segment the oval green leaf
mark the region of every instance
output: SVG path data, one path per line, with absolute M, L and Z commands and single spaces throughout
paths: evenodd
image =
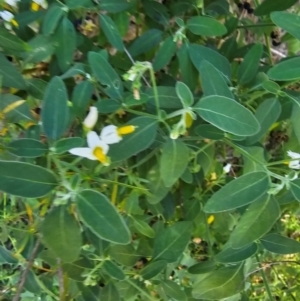
M 114 21 L 108 16 L 103 14 L 100 14 L 99 18 L 100 20 L 100 26 L 111 45 L 117 49 L 117 50 L 122 51 L 124 50 L 124 46 L 123 41 Z
M 94 234 L 103 239 L 114 243 L 121 244 L 127 244 L 130 242 L 131 238 L 130 232 L 122 217 L 116 209 L 104 195 L 96 191 L 87 189 L 78 194 L 76 199 L 77 207 L 79 213 L 83 222 Z
M 230 182 L 215 193 L 213 195 L 204 206 L 204 211 L 208 213 L 214 213 L 232 210 L 246 205 L 256 201 L 260 198 L 265 194 L 269 187 L 269 182 L 268 175 L 264 172 L 260 171 L 246 174 Z
M 182 82 L 179 82 L 178 80 L 175 87 L 177 95 L 180 99 L 184 107 L 188 107 L 192 105 L 194 102 L 194 98 L 192 93 L 188 86 Z
M 187 298 L 184 292 L 179 285 L 174 282 L 170 280 L 164 280 L 161 285 L 164 291 L 171 299 L 179 301 L 186 301 L 187 299 Z
M 215 262 L 211 260 L 207 260 L 207 261 L 196 263 L 198 264 L 193 265 L 188 268 L 188 272 L 191 274 L 204 274 L 216 269 L 216 264 Z
M 279 27 L 280 27 L 286 31 L 299 40 L 300 40 L 300 16 L 296 14 L 285 12 L 276 11 L 271 13 L 271 20 Z
M 238 103 L 234 100 L 226 97 L 215 95 L 217 96 L 208 96 L 201 99 L 194 107 L 194 109 L 198 114 L 201 118 L 222 130 L 239 136 L 248 136 L 256 134 L 260 130 L 260 126 L 258 122 L 252 113 L 247 109 L 243 106 Z
M 227 298 L 238 293 L 244 289 L 244 283 L 243 264 L 235 266 L 225 267 L 207 274 L 207 275 L 201 278 L 201 280 L 195 283 L 192 292 L 192 296 L 197 299 L 214 300 L 218 299 L 218 300 Z
M 226 34 L 227 30 L 225 26 L 221 23 L 214 19 L 209 17 L 195 16 L 196 17 L 191 17 L 187 22 L 187 27 L 190 31 L 196 35 L 207 36 L 221 36 L 225 34 Z
M 24 138 L 25 139 L 20 139 L 13 141 L 12 142 L 8 144 L 9 150 L 11 153 L 17 156 L 22 157 L 32 157 L 32 158 L 41 156 L 42 155 L 49 149 L 46 145 L 39 141 L 34 139 L 30 139 Z
M 190 236 L 189 232 L 192 224 L 191 222 L 177 222 L 176 224 L 172 225 L 161 231 L 157 234 L 154 240 L 153 260 L 164 260 L 170 263 L 175 262 L 178 258 L 183 252 L 187 245 L 190 240 Z
M 185 144 L 179 140 L 168 139 L 165 143 L 162 148 L 162 155 L 160 161 L 160 174 L 166 186 L 167 187 L 171 187 L 180 177 L 184 172 L 187 166 L 189 159 L 189 150 Z
M 0 47 L 5 51 L 18 51 L 18 52 L 22 51 L 26 51 L 30 50 L 30 48 L 28 44 L 15 35 L 14 35 L 7 30 L 6 28 L 2 27 L 0 27 Z
M 167 262 L 163 260 L 157 260 L 159 261 L 151 262 L 148 265 L 142 269 L 140 275 L 141 275 L 143 279 L 148 280 L 153 278 L 163 271 L 167 265 Z
M 47 194 L 57 186 L 57 180 L 54 174 L 48 170 L 39 166 L 21 162 L 7 161 L 0 161 L 0 190 L 10 194 L 19 196 L 23 197 L 34 198 L 41 197 Z
M 300 242 L 296 241 L 296 240 L 285 237 L 277 233 L 273 233 L 267 235 L 260 239 L 260 241 L 264 248 L 270 252 L 283 255 L 290 254 L 299 253 L 300 251 Z
M 282 11 L 287 9 L 294 5 L 297 1 L 298 0 L 291 0 L 279 1 L 269 0 L 265 0 L 255 9 L 254 13 L 256 16 L 260 16 L 267 15 L 272 12 L 278 11 Z
M 274 198 L 269 197 L 265 196 L 265 200 L 259 200 L 251 204 L 247 209 L 241 218 L 231 235 L 229 243 L 230 243 L 232 248 L 239 249 L 244 247 L 265 235 L 273 226 L 279 217 L 280 215 L 280 209 L 278 204 Z
M 114 263 L 114 262 L 107 260 L 106 260 L 102 266 L 104 270 L 105 270 L 108 275 L 115 279 L 119 280 L 123 280 L 125 279 L 125 275 L 121 268 Z
M 267 73 L 267 74 L 272 80 L 285 81 L 299 79 L 300 77 L 300 57 L 297 57 L 289 59 L 280 62 L 271 68 Z M 300 18 L 299 21 L 300 23 Z
M 66 130 L 68 125 L 68 120 L 69 110 L 67 102 L 68 102 L 68 97 L 66 88 L 64 82 L 58 77 L 53 77 L 47 86 L 43 100 L 41 117 L 43 126 L 45 133 L 49 139 L 56 140 L 62 136 Z
M 59 206 L 54 208 L 46 217 L 42 223 L 41 228 L 41 232 L 43 236 L 43 241 L 48 248 L 58 257 L 64 262 L 73 262 L 79 257 L 80 251 L 82 244 L 82 240 L 80 228 L 78 223 L 72 215 L 68 212 L 67 207 L 63 206 Z
M 127 159 L 132 156 L 148 148 L 152 144 L 155 139 L 157 131 L 157 120 L 149 117 L 137 117 L 128 122 L 128 124 L 132 125 L 137 127 L 134 132 L 123 137 L 122 141 L 117 144 L 111 145 L 108 155 L 110 156 L 113 162 Z

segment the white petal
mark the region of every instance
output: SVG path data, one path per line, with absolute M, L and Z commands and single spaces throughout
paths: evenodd
M 289 151 L 287 151 L 288 156 L 293 159 L 300 159 L 300 154 L 295 152 Z
M 83 123 L 86 128 L 91 129 L 94 127 L 97 122 L 98 118 L 98 111 L 96 107 L 92 106 L 91 108 L 90 106 L 90 110 L 88 114 Z
M 226 174 L 230 172 L 232 166 L 233 165 L 228 163 L 227 165 L 223 167 L 223 170 Z
M 17 2 L 21 1 L 19 0 L 5 0 L 5 3 L 11 6 L 16 6 L 17 4 Z
M 91 149 L 89 148 L 73 148 L 69 150 L 69 154 L 70 153 L 74 155 L 77 155 L 78 156 L 87 158 L 91 160 L 97 160 L 97 159 L 93 154 Z
M 120 142 L 122 139 L 123 138 L 119 136 L 117 132 L 117 127 L 113 125 L 109 125 L 105 127 L 104 127 L 101 132 L 100 135 L 100 139 L 106 143 L 107 144 L 114 144 Z
M 289 167 L 293 169 L 300 169 L 300 162 L 298 161 L 290 161 L 289 163 Z
M 0 17 L 5 21 L 10 22 L 14 17 L 14 15 L 8 11 L 4 10 L 6 11 L 1 11 L 0 13 Z
M 103 151 L 104 154 L 107 154 L 109 147 L 105 142 L 100 139 L 96 132 L 92 131 L 89 131 L 87 135 L 87 143 L 89 147 L 91 150 L 92 151 L 97 147 L 101 147 Z

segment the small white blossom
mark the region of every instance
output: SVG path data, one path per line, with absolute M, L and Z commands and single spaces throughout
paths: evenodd
M 98 109 L 96 107 L 92 106 L 91 106 L 88 114 L 84 120 L 83 123 L 84 127 L 88 130 L 90 130 L 94 127 L 97 122 L 98 118 Z
M 130 125 L 124 126 L 119 128 L 114 125 L 108 125 L 103 128 L 100 134 L 100 139 L 103 141 L 107 144 L 114 144 L 119 142 L 122 140 L 122 136 L 134 132 L 135 128 L 134 126 Z
M 10 6 L 15 7 L 17 6 L 17 2 L 21 1 L 19 0 L 5 0 L 5 3 Z
M 44 10 L 45 9 L 49 6 L 48 5 L 47 1 L 43 0 L 33 0 L 31 4 L 31 9 L 34 11 L 38 11 L 41 6 Z
M 88 147 L 73 148 L 69 150 L 69 153 L 92 160 L 97 160 L 103 164 L 103 165 L 107 166 L 110 164 L 109 159 L 106 155 L 109 149 L 109 147 L 105 142 L 100 139 L 96 132 L 92 131 L 89 131 L 87 135 L 87 141 Z
M 289 162 L 289 167 L 293 169 L 300 169 L 300 158 L 300 154 L 295 152 L 289 151 L 287 153 L 290 158 L 294 160 Z M 299 160 L 295 160 L 295 159 L 299 159 Z
M 18 24 L 14 18 L 14 15 L 10 12 L 6 10 L 4 11 L 0 11 L 0 17 L 4 20 L 4 24 L 6 28 L 10 30 L 11 28 L 12 30 L 12 28 L 11 24 L 17 27 L 18 27 Z
M 233 165 L 229 163 L 227 164 L 223 167 L 224 174 L 225 172 L 226 174 L 230 172 L 232 166 Z

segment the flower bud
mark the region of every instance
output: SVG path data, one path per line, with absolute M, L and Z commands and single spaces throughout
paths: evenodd
M 88 114 L 83 122 L 84 127 L 86 130 L 90 130 L 94 127 L 97 122 L 98 118 L 98 111 L 96 107 L 92 106 L 91 108 L 90 106 L 90 110 Z

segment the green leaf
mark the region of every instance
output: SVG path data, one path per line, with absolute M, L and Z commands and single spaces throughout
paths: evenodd
M 195 16 L 190 18 L 189 18 L 187 22 L 187 27 L 190 31 L 196 35 L 207 36 L 221 36 L 227 33 L 227 30 L 225 26 L 221 23 L 214 19 L 209 17 Z
M 196 263 L 198 264 L 193 265 L 188 268 L 188 272 L 191 274 L 204 274 L 216 269 L 216 264 L 215 262 L 211 260 L 207 260 L 207 261 Z
M 160 161 L 160 173 L 162 178 L 164 182 L 167 187 L 171 187 L 180 177 L 184 172 L 187 166 L 189 159 L 189 150 L 185 144 L 179 140 L 168 139 L 164 144 L 162 150 L 162 155 Z
M 189 106 L 193 105 L 194 101 L 194 98 L 192 93 L 187 85 L 182 82 L 177 81 L 175 89 L 176 89 L 176 92 L 181 101 L 183 106 L 185 107 L 189 107 Z
M 189 47 L 189 54 L 192 62 L 199 72 L 201 72 L 201 68 L 200 67 L 203 61 L 207 61 L 213 65 L 229 82 L 231 78 L 231 67 L 229 61 L 223 56 L 216 51 L 215 51 L 210 48 L 203 46 L 195 44 L 190 44 Z
M 238 70 L 238 81 L 239 85 L 244 85 L 251 81 L 255 76 L 257 74 L 260 63 L 260 60 L 262 56 L 263 52 L 263 46 L 260 42 L 259 44 L 254 44 L 245 56 L 243 61 L 239 67 Z
M 278 204 L 274 198 L 265 196 L 264 200 L 261 199 L 251 204 L 244 213 L 230 237 L 231 248 L 239 249 L 244 247 L 265 235 L 273 226 L 279 217 L 280 215 L 280 209 Z
M 9 161 L 0 161 L 0 190 L 7 193 L 14 195 L 30 198 L 35 198 L 44 196 L 56 187 L 58 183 L 56 178 L 54 174 L 50 171 L 37 165 L 33 165 L 28 163 Z
M 102 0 L 100 1 L 99 2 L 99 8 L 110 13 L 116 13 L 127 10 L 132 6 L 132 4 L 126 0 Z
M 168 36 L 162 44 L 157 52 L 153 62 L 153 67 L 154 71 L 157 71 L 163 68 L 167 65 L 168 65 L 175 53 L 177 49 L 177 45 L 176 44 L 173 40 L 173 38 L 172 36 Z
M 128 124 L 130 125 L 137 126 L 134 132 L 130 134 L 124 136 L 122 140 L 117 144 L 111 145 L 108 155 L 111 156 L 113 162 L 127 159 L 136 154 L 148 148 L 154 141 L 156 136 L 157 130 L 157 120 L 149 117 L 138 117 L 129 121 Z
M 179 301 L 186 301 L 187 299 L 187 298 L 184 292 L 179 285 L 174 282 L 170 280 L 164 280 L 161 285 L 164 291 L 171 299 Z
M 41 292 L 41 288 L 39 284 L 39 281 L 37 277 L 33 271 L 31 270 L 29 270 L 28 274 L 27 274 L 25 279 L 24 288 L 28 291 L 34 294 L 39 295 Z
M 82 244 L 82 240 L 81 233 L 78 222 L 75 219 L 68 211 L 66 206 L 60 206 L 54 208 L 46 217 L 42 223 L 41 228 L 41 232 L 43 236 L 43 240 L 46 246 L 58 257 L 64 262 L 73 262 L 79 257 L 80 251 Z
M 282 12 L 276 11 L 271 13 L 271 20 L 279 27 L 286 31 L 299 40 L 300 40 L 300 17 L 299 15 L 287 12 Z
M 66 88 L 64 82 L 58 77 L 53 77 L 47 86 L 43 100 L 41 117 L 44 130 L 46 135 L 49 139 L 56 140 L 62 136 L 66 130 L 68 125 L 68 119 L 69 111 L 67 101 L 68 103 L 68 97 Z
M 197 84 L 198 77 L 198 73 L 192 62 L 190 58 L 188 46 L 189 45 L 183 44 L 177 52 L 176 54 L 178 59 L 180 72 L 180 79 L 193 91 L 195 88 Z
M 15 35 L 14 35 L 7 30 L 6 28 L 2 27 L 0 27 L 0 47 L 5 51 L 16 51 L 18 52 L 31 50 L 28 44 Z M 2 68 L 2 63 L 1 66 Z
M 82 147 L 85 143 L 84 139 L 83 139 L 79 137 L 71 137 L 67 138 L 61 139 L 55 142 L 53 146 L 54 150 L 55 153 L 60 154 L 64 153 L 68 151 L 72 148 L 78 147 Z
M 270 14 L 272 12 L 279 11 L 283 11 L 289 8 L 298 2 L 296 1 L 298 0 L 287 0 L 283 1 L 265 0 L 255 9 L 254 14 L 257 16 L 261 16 Z
M 101 84 L 108 86 L 104 90 L 106 94 L 112 98 L 117 98 L 115 99 L 121 100 L 123 96 L 123 84 L 119 76 L 104 57 L 100 54 L 95 52 L 88 52 L 88 60 L 93 73 Z
M 113 262 L 108 260 L 106 260 L 102 266 L 104 270 L 105 270 L 108 275 L 115 279 L 119 280 L 123 280 L 125 279 L 125 275 L 120 267 L 118 266 Z
M 257 252 L 258 248 L 257 244 L 255 243 L 251 243 L 243 248 L 235 249 L 230 246 L 231 245 L 226 245 L 221 252 L 214 256 L 214 260 L 217 262 L 222 263 L 234 263 L 241 262 L 251 257 Z
M 30 51 L 24 52 L 22 56 L 26 63 L 37 63 L 45 60 L 50 57 L 54 53 L 55 49 L 53 43 L 53 41 L 48 37 L 42 35 L 38 35 L 33 38 L 33 39 L 29 41 Z
M 117 49 L 117 50 L 122 51 L 124 50 L 124 46 L 123 41 L 114 21 L 108 16 L 103 14 L 100 14 L 99 19 L 100 17 L 100 26 L 111 45 Z
M 92 93 L 93 95 L 94 88 L 93 84 L 89 81 L 85 80 L 76 85 L 72 93 L 72 98 L 71 96 L 74 111 L 77 117 L 84 117 L 88 106 L 91 101 Z
M 48 83 L 41 79 L 32 78 L 27 80 L 27 92 L 32 96 L 35 98 L 40 99 L 42 99 L 44 95 L 46 88 L 47 84 Z
M 130 46 L 128 50 L 133 57 L 143 54 L 151 50 L 158 45 L 161 41 L 163 32 L 157 29 L 150 29 L 142 34 L 141 36 L 134 40 L 134 41 Z
M 101 290 L 100 295 L 100 299 L 98 300 L 113 301 L 120 301 L 121 299 L 119 293 L 117 289 L 113 283 L 109 283 L 104 286 L 105 287 Z
M 26 83 L 24 79 L 15 66 L 10 62 L 8 60 L 1 52 L 0 55 L 0 67 L 1 65 L 0 72 L 0 76 L 2 79 L 2 86 L 7 87 L 11 87 L 24 90 L 26 89 Z
M 174 87 L 164 86 L 159 86 L 158 85 L 157 90 L 160 106 L 160 108 L 175 109 L 177 109 L 182 108 L 182 104 L 178 96 L 177 95 L 176 90 Z M 150 88 L 146 90 L 146 94 L 150 97 L 148 101 L 151 105 L 155 106 L 155 103 L 154 92 L 153 88 Z
M 168 23 L 170 18 L 169 15 L 167 7 L 161 3 L 155 1 L 147 0 L 143 0 L 142 2 L 142 6 L 145 13 L 148 16 L 154 21 L 165 26 L 167 26 Z
M 23 138 L 25 139 L 20 139 L 13 141 L 12 142 L 8 144 L 9 150 L 11 153 L 17 156 L 22 157 L 32 157 L 32 158 L 41 156 L 42 155 L 49 149 L 46 145 L 39 141 L 34 139 L 29 139 Z
M 224 96 L 229 98 L 234 99 L 234 97 L 232 93 L 229 89 L 228 85 L 224 78 L 221 74 L 212 64 L 207 61 L 203 61 L 200 65 L 199 69 L 201 81 L 201 85 L 203 90 L 203 95 L 206 96 L 213 95 L 217 95 Z
M 268 175 L 264 172 L 259 171 L 257 172 L 249 173 L 231 181 L 215 193 L 212 196 L 204 206 L 204 211 L 207 213 L 215 213 L 219 212 L 232 210 L 246 205 L 254 202 L 262 197 L 266 193 L 269 188 L 269 180 Z
M 250 136 L 256 134 L 260 130 L 260 126 L 258 122 L 254 116 L 250 111 L 240 104 L 234 100 L 223 96 L 212 95 L 212 96 L 203 97 L 194 107 L 194 111 L 196 111 L 201 118 L 222 130 L 239 136 Z
M 154 231 L 149 224 L 139 218 L 135 217 L 132 217 L 134 221 L 134 226 L 137 230 L 140 233 L 150 238 L 154 238 L 155 237 L 155 233 Z
M 60 20 L 63 16 L 65 14 L 65 10 L 64 12 L 63 7 L 56 5 L 52 5 L 47 11 L 47 12 L 44 18 L 43 17 L 42 28 L 42 33 L 46 35 L 52 35 L 55 31 L 56 27 L 57 27 Z
M 153 278 L 163 271 L 166 267 L 167 266 L 167 262 L 164 260 L 159 260 L 157 261 L 151 262 L 145 267 L 141 270 L 140 274 L 143 279 L 148 280 Z
M 235 266 L 225 267 L 207 274 L 201 278 L 201 280 L 195 283 L 192 292 L 192 296 L 197 299 L 214 300 L 227 298 L 238 293 L 244 289 L 244 285 L 243 264 Z
M 276 95 L 280 92 L 281 88 L 276 82 L 268 80 L 264 80 L 266 81 L 263 81 L 262 86 L 261 84 L 262 88 L 263 88 L 267 91 L 273 94 L 277 94 Z
M 164 260 L 170 263 L 175 262 L 184 251 L 190 239 L 191 222 L 185 222 L 179 222 L 162 230 L 162 231 L 158 232 L 154 240 L 153 260 Z
M 300 242 L 296 241 L 296 240 L 285 237 L 277 233 L 272 233 L 267 235 L 260 239 L 260 241 L 264 248 L 270 252 L 283 255 L 290 254 L 299 253 L 300 251 Z
M 70 69 L 60 76 L 61 79 L 65 79 L 73 77 L 79 75 L 86 75 L 85 69 L 83 63 L 75 63 Z
M 73 61 L 74 54 L 76 47 L 76 32 L 73 23 L 66 17 L 64 17 L 59 24 L 56 33 L 55 31 L 54 39 L 56 43 L 56 47 L 55 54 L 57 58 L 58 64 L 61 70 L 64 72 L 69 69 Z
M 272 99 L 267 99 L 262 102 L 258 107 L 255 112 L 255 116 L 258 121 L 260 125 L 260 131 L 254 135 L 246 139 L 245 142 L 249 145 L 253 144 L 258 141 L 268 132 L 270 128 L 277 120 L 280 115 L 281 111 L 281 106 L 279 101 L 275 98 L 270 98 Z
M 160 202 L 167 194 L 170 189 L 166 187 L 164 183 L 160 173 L 160 169 L 158 165 L 153 165 L 155 166 L 152 166 L 147 175 L 147 182 L 146 186 L 149 190 L 150 194 L 147 195 L 147 201 L 151 204 L 156 204 Z
M 195 128 L 195 133 L 200 136 L 207 139 L 216 140 L 222 140 L 225 136 L 224 132 L 220 130 L 212 125 L 208 124 L 201 124 Z
M 70 9 L 87 8 L 93 8 L 94 6 L 94 4 L 92 0 L 65 0 L 66 4 Z
M 131 238 L 130 232 L 122 217 L 108 199 L 102 194 L 93 190 L 86 189 L 82 191 L 78 194 L 76 199 L 78 211 L 81 217 L 82 222 L 96 235 L 100 238 L 114 243 L 121 244 L 127 244 L 130 242 Z
M 129 245 L 115 245 L 109 248 L 109 255 L 117 262 L 125 266 L 131 267 L 132 266 L 139 260 L 141 256 L 137 254 L 133 246 L 131 244 Z
M 14 257 L 12 253 L 5 248 L 0 245 L 0 264 L 14 264 L 18 263 L 18 260 Z
M 297 179 L 293 181 L 290 181 L 290 187 L 292 188 L 290 188 L 293 195 L 297 201 L 300 201 L 300 179 Z
M 288 59 L 280 62 L 271 68 L 267 73 L 267 75 L 271 78 L 269 79 L 281 81 L 295 80 L 300 78 L 300 57 L 293 57 L 295 58 Z M 300 15 L 299 17 L 299 23 L 300 21 Z M 299 38 L 300 40 L 300 35 Z

